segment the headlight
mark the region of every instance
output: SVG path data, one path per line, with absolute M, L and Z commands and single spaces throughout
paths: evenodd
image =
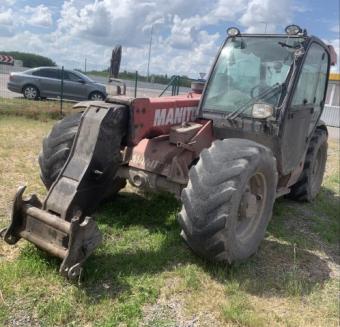
M 252 117 L 255 118 L 264 119 L 269 117 L 273 115 L 274 110 L 272 106 L 267 104 L 261 103 L 256 103 L 253 105 L 252 112 Z
M 289 35 L 296 35 L 302 32 L 302 29 L 297 25 L 289 25 L 285 28 L 285 32 Z
M 234 37 L 240 34 L 240 32 L 238 28 L 234 27 L 231 27 L 227 29 L 227 32 L 228 36 Z

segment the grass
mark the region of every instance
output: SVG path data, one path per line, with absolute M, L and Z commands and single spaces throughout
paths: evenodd
M 238 282 L 230 281 L 230 283 L 225 287 L 226 291 L 226 295 L 228 299 L 227 303 L 222 307 L 222 313 L 224 320 L 232 322 L 238 325 L 245 326 L 266 326 L 266 320 L 257 313 L 254 306 L 252 305 L 245 292 L 243 291 Z
M 59 260 L 50 257 L 23 240 L 11 247 L 0 241 L 0 325 L 45 326 L 154 326 L 165 327 L 194 324 L 204 326 L 339 326 L 339 254 L 338 249 L 339 221 L 339 144 L 331 140 L 326 175 L 321 193 L 313 204 L 302 204 L 283 199 L 276 203 L 273 217 L 266 236 L 257 254 L 245 262 L 231 267 L 209 264 L 191 253 L 180 239 L 176 215 L 181 205 L 172 197 L 166 194 L 142 195 L 129 188 L 124 189 L 114 202 L 102 206 L 95 215 L 105 241 L 88 260 L 81 283 L 70 283 L 58 275 Z M 0 227 L 7 225 L 11 206 L 11 197 L 19 185 L 27 183 L 29 187 L 27 193 L 36 192 L 42 198 L 46 193 L 39 179 L 39 171 L 36 159 L 41 145 L 41 139 L 50 129 L 54 122 L 50 116 L 30 119 L 0 113 Z
M 60 101 L 54 100 L 50 100 L 36 101 L 28 100 L 24 98 L 15 98 L 11 99 L 0 97 L 0 116 L 19 116 L 33 119 L 37 120 L 46 121 L 50 119 L 59 119 L 61 115 L 68 114 L 72 111 L 72 107 L 74 103 L 66 101 L 63 102 L 62 114 L 61 114 Z

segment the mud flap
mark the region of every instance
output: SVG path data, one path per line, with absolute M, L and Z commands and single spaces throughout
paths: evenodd
M 76 137 L 68 158 L 57 179 L 50 189 L 43 204 L 35 194 L 26 200 L 22 199 L 26 186 L 19 188 L 15 196 L 12 210 L 11 223 L 3 235 L 5 241 L 9 244 L 14 244 L 21 238 L 25 239 L 49 253 L 62 259 L 59 272 L 64 276 L 71 279 L 78 277 L 81 273 L 83 263 L 101 242 L 102 236 L 93 218 L 88 216 L 102 199 L 110 185 L 110 181 L 116 174 L 118 167 L 116 157 L 120 150 L 120 142 L 115 133 L 115 128 L 120 128 L 126 122 L 126 107 L 119 105 L 102 103 L 95 106 L 91 105 L 83 115 Z

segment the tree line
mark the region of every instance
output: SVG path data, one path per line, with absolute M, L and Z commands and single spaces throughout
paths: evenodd
M 171 80 L 172 76 L 168 76 L 167 74 L 161 75 L 163 74 L 154 74 L 150 75 L 149 80 L 148 77 L 144 75 L 138 74 L 138 81 L 146 82 L 150 82 L 154 83 L 163 84 L 167 85 Z M 118 76 L 119 79 L 131 80 L 135 80 L 136 76 L 136 72 L 130 72 L 125 70 L 121 72 L 120 72 Z M 181 75 L 180 78 L 179 86 L 186 87 L 190 87 L 191 85 L 192 79 L 185 75 Z M 103 70 L 101 71 L 87 71 L 86 74 L 95 75 L 105 77 L 107 77 L 108 79 L 109 75 L 108 70 Z
M 51 59 L 47 57 L 31 53 L 22 52 L 16 51 L 0 51 L 0 54 L 5 55 L 12 56 L 16 60 L 21 60 L 24 67 L 32 68 L 44 66 L 56 66 L 56 63 Z M 138 81 L 142 81 L 145 82 L 149 81 L 155 83 L 163 84 L 167 85 L 171 80 L 172 76 L 168 76 L 167 74 L 152 74 L 149 78 L 144 75 L 138 74 Z M 136 72 L 130 72 L 125 70 L 119 73 L 119 78 L 121 79 L 134 80 L 136 76 Z M 192 79 L 187 76 L 183 75 L 180 78 L 179 86 L 186 87 L 190 87 Z M 106 77 L 108 78 L 108 70 L 103 70 L 101 71 L 87 71 L 86 74 L 89 74 Z
M 16 60 L 20 60 L 23 62 L 23 66 L 25 67 L 32 68 L 43 66 L 56 66 L 56 63 L 51 59 L 50 58 L 35 54 L 15 51 L 0 51 L 1 56 L 2 55 L 6 55 L 11 56 Z

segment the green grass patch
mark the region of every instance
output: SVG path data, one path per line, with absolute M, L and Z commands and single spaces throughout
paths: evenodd
M 23 325 L 60 326 L 174 326 L 196 321 L 198 326 L 232 325 L 249 326 L 337 326 L 339 313 L 338 306 L 338 282 L 332 269 L 336 266 L 338 218 L 338 162 L 335 155 L 330 158 L 322 192 L 313 204 L 302 204 L 283 199 L 277 201 L 267 235 L 256 254 L 246 262 L 229 266 L 209 263 L 199 258 L 191 252 L 179 237 L 180 230 L 176 217 L 181 204 L 168 194 L 139 194 L 128 188 L 124 189 L 113 202 L 104 205 L 94 214 L 104 239 L 103 243 L 88 260 L 80 283 L 67 281 L 58 274 L 60 260 L 51 257 L 24 241 L 13 247 L 0 243 L 0 325 L 9 326 L 19 322 Z M 0 114 L 0 227 L 8 223 L 12 196 L 18 186 L 24 183 L 29 185 L 28 193 L 37 191 L 41 199 L 46 191 L 39 180 L 39 171 L 36 158 L 40 150 L 42 137 L 47 134 L 54 122 L 50 118 L 45 121 Z M 333 144 L 329 150 L 337 152 Z
M 255 309 L 248 298 L 246 294 L 241 289 L 238 283 L 239 282 L 231 281 L 227 284 L 226 288 L 227 304 L 223 306 L 222 310 L 224 319 L 228 322 L 232 322 L 240 326 L 259 327 L 266 326 L 268 325 L 265 319 L 257 314 Z
M 323 189 L 318 196 L 318 201 L 311 204 L 311 210 L 313 210 L 315 214 L 312 217 L 313 222 L 312 226 L 312 230 L 319 235 L 321 238 L 329 243 L 335 243 L 338 241 L 340 233 L 340 226 L 339 222 L 340 206 L 339 196 L 332 191 L 328 189 Z
M 54 100 L 44 100 L 38 101 L 28 100 L 24 98 L 13 98 L 15 99 L 1 98 L 0 96 L 0 120 L 2 116 L 16 116 L 28 118 L 43 121 L 59 119 L 63 116 L 71 113 L 74 103 L 70 102 L 64 102 L 62 110 L 61 111 L 60 105 L 60 101 Z
M 0 306 L 0 325 L 4 326 L 6 321 L 8 320 L 8 316 L 9 316 L 7 307 L 3 304 L 5 303 L 1 303 Z

